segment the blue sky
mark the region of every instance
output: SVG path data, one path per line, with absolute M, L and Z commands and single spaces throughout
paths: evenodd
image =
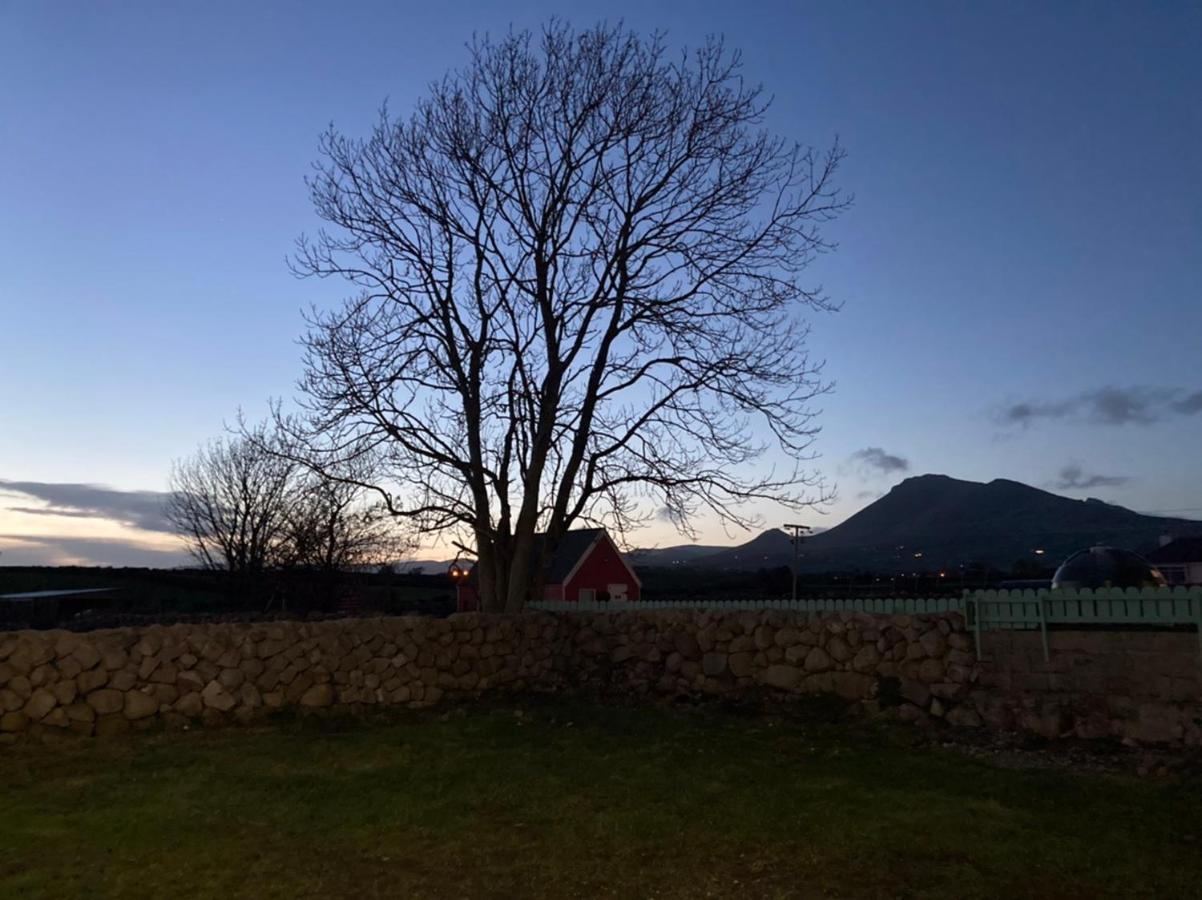
M 315 156 L 317 135 L 329 121 L 352 135 L 366 131 L 383 99 L 403 112 L 435 76 L 464 61 L 471 33 L 537 26 L 555 12 L 580 25 L 620 18 L 636 30 L 665 29 L 674 44 L 693 44 L 712 31 L 744 51 L 747 75 L 775 95 L 770 125 L 783 134 L 821 146 L 838 136 L 850 154 L 841 179 L 857 203 L 832 231 L 842 247 L 812 270 L 844 310 L 815 320 L 811 344 L 837 388 L 824 402 L 818 465 L 839 486 L 840 498 L 816 523 L 832 525 L 908 474 L 938 472 L 978 480 L 1005 477 L 1149 511 L 1176 510 L 1202 519 L 1202 253 L 1202 5 L 1195 3 L 606 3 L 280 4 L 44 3 L 0 2 L 0 561 L 163 561 L 177 548 L 124 492 L 164 491 L 171 461 L 219 431 L 240 405 L 255 414 L 270 396 L 289 395 L 299 367 L 300 308 L 340 300 L 339 284 L 295 281 L 283 262 L 295 236 L 316 225 L 302 180 Z M 672 542 L 673 535 L 650 530 L 646 543 Z M 731 540 L 707 524 L 703 539 Z

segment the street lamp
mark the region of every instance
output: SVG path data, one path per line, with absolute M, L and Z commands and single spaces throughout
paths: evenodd
M 793 556 L 792 579 L 792 599 L 795 603 L 797 599 L 797 583 L 799 550 L 804 534 L 809 534 L 812 530 L 810 526 L 798 524 L 784 524 L 784 528 L 792 531 Z

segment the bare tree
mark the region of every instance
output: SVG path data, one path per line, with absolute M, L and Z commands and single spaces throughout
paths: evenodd
M 263 423 L 250 426 L 240 422 L 240 433 L 210 442 L 173 468 L 167 514 L 187 543 L 192 554 L 204 567 L 240 575 L 275 570 L 308 570 L 331 574 L 396 560 L 411 546 L 395 519 L 380 502 L 371 502 L 355 481 L 371 477 L 362 460 L 335 475 L 308 470 L 286 430 Z
M 166 515 L 186 541 L 191 555 L 206 568 L 227 571 L 233 575 L 255 574 L 278 564 L 288 523 L 289 494 L 298 465 L 286 454 L 268 452 L 267 447 L 276 440 L 266 425 L 258 425 L 246 436 L 232 436 L 213 440 L 199 448 L 194 455 L 174 465 L 170 481 L 171 492 Z
M 476 552 L 484 609 L 516 611 L 539 586 L 543 568 L 564 532 L 576 523 L 603 523 L 622 534 L 657 514 L 684 528 L 702 511 L 745 526 L 745 502 L 768 498 L 795 507 L 813 503 L 821 481 L 804 469 L 817 428 L 810 402 L 826 388 L 806 352 L 802 311 L 834 309 L 822 292 L 799 283 L 804 268 L 830 246 L 819 229 L 848 205 L 832 183 L 843 154 L 837 145 L 821 153 L 762 130 L 768 100 L 740 77 L 740 58 L 714 39 L 692 53 L 669 54 L 660 35 L 643 39 L 618 27 L 577 31 L 555 22 L 539 33 L 475 41 L 469 65 L 437 82 L 408 119 L 393 119 L 385 109 L 366 140 L 325 133 L 310 193 L 329 229 L 299 241 L 293 264 L 298 274 L 347 278 L 357 291 L 338 312 L 311 313 L 302 390 L 308 433 L 322 440 L 313 464 L 332 467 L 363 452 L 381 455 L 388 477 L 365 482 L 394 515 L 406 517 L 425 533 L 450 531 Z M 788 462 L 778 471 L 755 466 L 769 449 Z

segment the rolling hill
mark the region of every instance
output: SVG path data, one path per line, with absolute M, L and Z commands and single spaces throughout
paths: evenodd
M 625 554 L 627 560 L 631 565 L 649 567 L 669 567 L 694 563 L 700 558 L 723 552 L 729 547 L 686 544 L 663 548 L 634 549 Z
M 905 479 L 888 493 L 837 526 L 804 540 L 799 565 L 803 571 L 860 569 L 884 572 L 931 570 L 981 562 L 1008 568 L 1019 560 L 1058 562 L 1076 550 L 1100 543 L 1147 553 L 1156 547 L 1161 533 L 1202 534 L 1202 522 L 1149 516 L 1094 499 L 1075 500 L 1010 480 L 998 479 L 985 483 L 961 480 L 942 475 L 929 474 Z M 693 567 L 726 570 L 767 568 L 792 565 L 792 547 L 788 535 L 775 528 L 738 547 L 690 556 L 673 547 L 682 563 Z

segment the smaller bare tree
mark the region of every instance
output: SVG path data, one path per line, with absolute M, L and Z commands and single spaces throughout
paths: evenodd
M 167 514 L 187 543 L 190 553 L 207 569 L 228 572 L 237 591 L 268 590 L 267 602 L 274 602 L 274 595 L 324 595 L 327 601 L 333 596 L 343 573 L 396 560 L 411 546 L 396 521 L 381 505 L 370 502 L 362 482 L 371 474 L 364 471 L 365 459 L 337 470 L 314 472 L 285 427 L 263 423 L 249 425 L 240 420 L 238 433 L 203 445 L 193 456 L 174 466 Z M 298 571 L 320 576 L 305 583 L 285 576 Z M 271 584 L 258 577 L 269 572 Z
M 265 425 L 258 425 L 247 435 L 218 438 L 199 448 L 194 455 L 173 465 L 167 515 L 187 544 L 189 552 L 203 567 L 239 575 L 261 572 L 279 563 L 287 535 L 289 498 L 299 466 L 286 455 L 268 451 L 276 439 Z

